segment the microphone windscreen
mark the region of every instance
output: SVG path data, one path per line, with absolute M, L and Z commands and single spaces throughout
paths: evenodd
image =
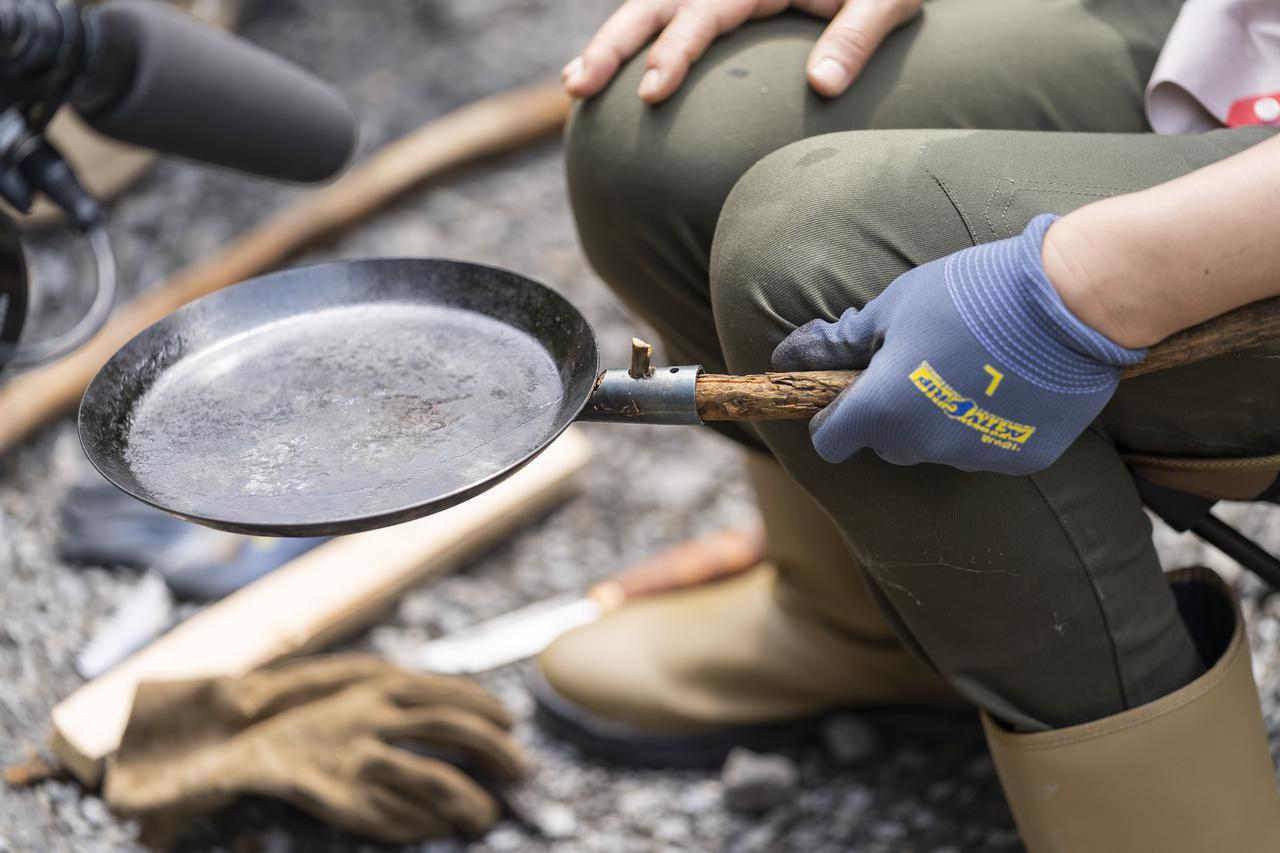
M 133 62 L 122 93 L 82 115 L 92 127 L 113 138 L 168 154 L 271 178 L 299 182 L 324 180 L 336 174 L 348 161 L 356 140 L 356 122 L 346 102 L 334 87 L 281 58 L 235 36 L 202 23 L 187 14 L 155 0 L 109 0 L 87 11 L 93 26 L 108 34 L 106 44 L 132 46 L 132 56 L 113 57 L 109 50 L 94 61 L 104 67 L 113 62 Z

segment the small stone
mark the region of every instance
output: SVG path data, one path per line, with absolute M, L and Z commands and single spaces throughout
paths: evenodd
M 767 823 L 752 828 L 740 838 L 734 848 L 742 853 L 769 853 L 777 848 L 777 842 L 775 828 Z
M 782 802 L 792 795 L 799 778 L 799 772 L 794 762 L 785 756 L 773 754 L 759 754 L 738 746 L 731 752 L 721 772 L 721 780 L 724 787 L 723 794 L 725 803 L 733 809 L 750 812 L 766 810 Z
M 690 832 L 689 820 L 681 816 L 673 815 L 659 818 L 653 825 L 652 834 L 655 839 L 668 843 L 687 842 Z
M 57 803 L 55 813 L 58 819 L 75 835 L 83 835 L 91 833 L 93 829 L 82 817 L 75 801 L 69 800 L 64 800 Z
M 294 841 L 290 834 L 280 827 L 272 827 L 260 833 L 257 838 L 263 853 L 292 853 L 295 849 Z
M 926 800 L 935 801 L 945 801 L 953 795 L 956 787 L 953 783 L 946 781 L 940 781 L 929 786 L 925 793 Z
M 629 786 L 624 788 L 618 794 L 616 800 L 617 811 L 621 814 L 631 818 L 640 818 L 647 821 L 659 807 L 659 793 L 651 788 L 636 786 Z
M 830 756 L 837 764 L 848 765 L 866 760 L 875 752 L 877 745 L 876 735 L 869 725 L 854 715 L 842 714 L 828 718 L 822 725 L 822 740 Z
M 490 848 L 496 851 L 517 851 L 524 847 L 526 840 L 520 833 L 510 828 L 502 827 L 492 831 L 485 837 L 485 841 Z
M 1019 836 L 1016 830 L 1012 829 L 997 829 L 987 833 L 985 841 L 985 849 L 995 850 L 1002 849 L 1014 849 L 1018 846 Z
M 537 814 L 537 825 L 540 832 L 545 838 L 561 840 L 573 837 L 577 830 L 577 820 L 572 810 L 560 803 L 546 803 L 539 808 Z
M 869 789 L 859 787 L 852 790 L 837 803 L 827 808 L 825 812 L 831 814 L 830 827 L 835 837 L 842 838 L 851 836 L 861 824 L 875 798 Z
M 102 800 L 93 796 L 85 796 L 80 803 L 80 811 L 83 818 L 90 826 L 99 827 L 107 825 L 111 820 L 110 814 Z
M 694 783 L 688 786 L 679 798 L 678 805 L 686 814 L 697 814 L 709 811 L 717 807 L 720 801 L 719 786 L 711 779 Z
M 55 806 L 75 803 L 80 797 L 80 789 L 68 783 L 56 780 L 45 782 L 42 789 L 47 792 L 50 800 Z
M 964 769 L 964 773 L 967 777 L 975 779 L 987 779 L 995 776 L 995 769 L 991 757 L 987 754 L 982 754 L 974 757 L 967 763 Z
M 878 840 L 883 841 L 897 841 L 905 837 L 907 833 L 907 829 L 899 823 L 880 822 L 874 825 L 871 829 L 872 836 Z

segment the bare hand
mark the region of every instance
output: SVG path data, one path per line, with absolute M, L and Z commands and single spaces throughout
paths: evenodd
M 655 34 L 660 33 L 650 50 L 638 93 L 648 103 L 662 102 L 678 89 L 689 69 L 715 39 L 752 19 L 772 16 L 791 8 L 831 21 L 811 51 L 805 67 L 809 84 L 823 96 L 835 97 L 846 90 L 887 35 L 919 13 L 923 0 L 626 0 L 593 37 L 581 55 L 570 62 L 561 73 L 564 86 L 571 95 L 584 98 L 600 92 L 625 61 L 636 54 Z

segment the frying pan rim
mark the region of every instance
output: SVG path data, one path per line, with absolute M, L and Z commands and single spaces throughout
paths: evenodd
M 591 398 L 591 384 L 579 400 L 560 410 L 571 415 L 549 432 L 538 445 L 518 459 L 486 477 L 424 502 L 418 502 L 370 514 L 350 516 L 319 522 L 262 524 L 177 511 L 120 483 L 106 472 L 86 443 L 87 405 L 100 377 L 115 360 L 141 337 L 162 324 L 174 322 L 174 318 L 203 301 L 280 275 L 355 264 L 405 262 L 416 264 L 442 262 L 491 271 L 536 285 L 556 296 L 581 324 L 591 349 L 590 374 L 593 380 L 600 372 L 599 343 L 594 328 L 574 303 L 553 287 L 529 276 L 499 265 L 442 256 L 375 256 L 331 260 L 292 266 L 253 277 L 197 298 L 181 306 L 137 333 L 117 349 L 98 369 L 86 388 L 77 407 L 77 434 L 82 450 L 95 470 L 112 485 L 139 501 L 169 515 L 209 527 L 239 534 L 284 538 L 347 535 L 404 523 L 443 511 L 491 489 L 538 457 L 577 420 Z

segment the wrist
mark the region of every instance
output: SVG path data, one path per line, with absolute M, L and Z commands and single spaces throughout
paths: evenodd
M 1112 388 L 1117 370 L 1142 360 L 1143 350 L 1120 345 L 1078 318 L 1065 304 L 1044 269 L 1041 253 L 1046 233 L 1058 218 L 1048 214 L 1034 218 L 1019 236 L 960 251 L 947 259 L 943 282 L 962 323 L 1002 371 L 1009 371 L 1045 391 L 1070 394 L 1086 394 Z
M 1086 325 L 1121 346 L 1136 350 L 1154 345 L 1166 337 L 1170 330 L 1157 328 L 1152 322 L 1158 314 L 1125 303 L 1125 297 L 1134 295 L 1110 270 L 1120 269 L 1107 258 L 1106 242 L 1089 238 L 1088 223 L 1082 223 L 1077 215 L 1068 215 L 1052 224 L 1041 244 L 1041 262 L 1046 276 L 1068 310 Z

